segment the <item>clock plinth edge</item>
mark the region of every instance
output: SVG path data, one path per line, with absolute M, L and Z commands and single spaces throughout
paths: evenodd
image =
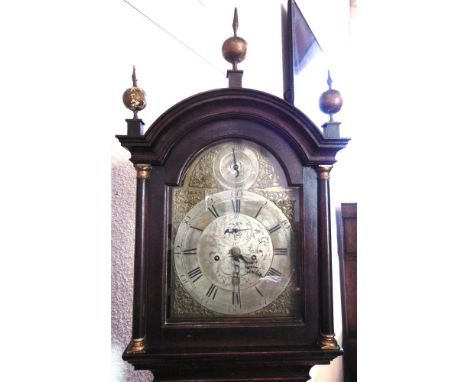
M 169 374 L 167 375 L 160 372 L 151 370 L 154 377 L 153 382 L 304 382 L 310 379 L 309 373 L 310 371 L 310 366 L 301 366 L 286 370 L 278 368 L 271 368 L 267 369 L 257 368 L 254 375 L 248 373 L 244 375 L 244 370 L 235 369 L 229 370 L 213 365 L 214 369 L 213 371 L 205 375 L 200 375 L 198 370 L 197 378 L 193 378 L 190 374 L 179 375 Z
M 134 366 L 136 370 L 149 370 L 153 373 L 155 382 L 243 382 L 251 381 L 266 382 L 304 382 L 308 380 L 311 367 L 318 364 L 329 364 L 334 358 L 343 354 L 342 349 L 291 349 L 283 351 L 277 350 L 270 350 L 266 349 L 261 350 L 231 351 L 223 351 L 187 352 L 181 353 L 175 352 L 136 354 L 125 353 L 123 358 Z

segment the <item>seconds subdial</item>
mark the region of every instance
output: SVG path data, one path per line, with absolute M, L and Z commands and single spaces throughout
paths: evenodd
M 255 181 L 258 175 L 259 168 L 258 153 L 251 147 L 244 145 L 225 144 L 221 146 L 220 150 L 215 159 L 213 165 L 213 172 L 218 182 L 224 187 L 228 188 L 235 187 L 244 189 L 248 189 Z

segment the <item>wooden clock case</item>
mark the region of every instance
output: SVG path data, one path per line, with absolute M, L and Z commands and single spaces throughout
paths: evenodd
M 151 370 L 156 381 L 289 381 L 307 381 L 311 365 L 328 363 L 342 352 L 334 337 L 333 324 L 329 190 L 329 174 L 337 152 L 346 146 L 349 139 L 324 135 L 303 113 L 283 100 L 267 93 L 244 88 L 226 88 L 198 94 L 175 105 L 157 119 L 145 133 L 141 134 L 142 121 L 138 119 L 128 120 L 128 134 L 117 136 L 123 146 L 130 151 L 137 173 L 135 268 L 132 340 L 122 356 L 137 369 Z M 264 147 L 276 156 L 286 175 L 290 186 L 300 187 L 302 202 L 300 235 L 299 284 L 298 292 L 300 309 L 299 317 L 243 317 L 229 316 L 206 320 L 189 320 L 174 322 L 169 319 L 168 296 L 171 250 L 168 236 L 170 220 L 169 187 L 181 185 L 188 167 L 196 155 L 209 146 L 231 138 L 239 138 L 252 141 Z

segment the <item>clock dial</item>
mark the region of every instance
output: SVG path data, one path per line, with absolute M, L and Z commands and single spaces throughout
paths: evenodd
M 262 308 L 274 301 L 284 291 L 290 280 L 292 272 L 290 251 L 291 229 L 288 219 L 275 204 L 260 195 L 248 191 L 238 192 L 225 191 L 211 195 L 194 206 L 188 213 L 178 229 L 175 241 L 174 261 L 176 272 L 185 290 L 196 300 L 208 309 L 222 314 L 246 314 Z

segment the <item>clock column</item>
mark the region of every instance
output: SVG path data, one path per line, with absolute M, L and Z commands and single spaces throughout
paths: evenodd
M 146 306 L 145 307 L 146 285 L 146 277 L 145 270 L 146 266 L 147 250 L 146 245 L 148 210 L 148 186 L 152 168 L 151 164 L 137 163 L 134 166 L 137 172 L 136 206 L 135 237 L 134 278 L 133 312 L 132 333 L 132 339 L 126 350 L 126 353 L 133 353 L 144 352 L 145 348 Z M 127 119 L 127 136 L 136 138 L 143 135 L 143 121 L 138 118 L 138 112 L 142 110 L 146 107 L 146 95 L 143 89 L 137 86 L 137 82 L 135 66 L 133 66 L 132 80 L 133 86 L 125 91 L 122 98 L 125 106 L 134 113 L 133 119 Z
M 145 335 L 145 329 L 146 313 L 145 309 L 146 281 L 146 275 L 145 273 L 147 253 L 146 243 L 148 210 L 148 186 L 152 167 L 148 164 L 135 164 L 134 166 L 137 172 L 136 209 L 135 242 L 134 271 L 134 286 L 133 307 L 132 340 L 127 349 L 127 352 L 132 353 L 140 352 L 144 351 L 145 347 L 144 339 Z
M 320 281 L 320 308 L 321 313 L 320 318 L 320 326 L 321 330 L 319 344 L 322 349 L 339 349 L 339 346 L 335 338 L 333 318 L 333 300 L 332 277 L 332 259 L 330 217 L 330 197 L 329 186 L 330 172 L 333 166 L 331 165 L 317 165 L 318 177 L 318 183 L 319 231 L 319 249 L 320 253 L 319 257 Z

